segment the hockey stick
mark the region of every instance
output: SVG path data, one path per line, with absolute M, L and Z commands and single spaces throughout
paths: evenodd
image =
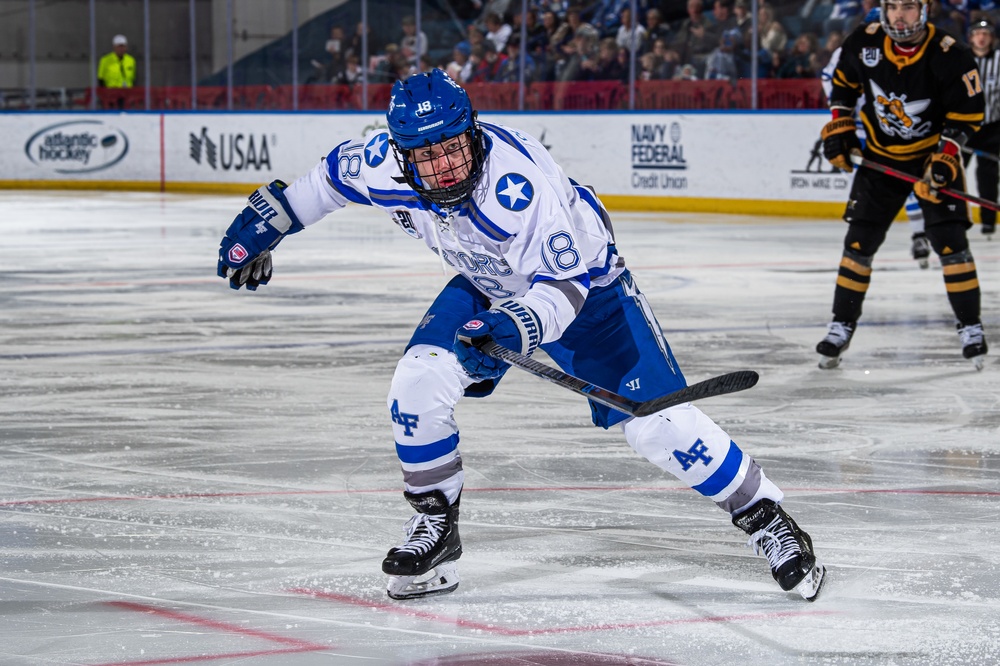
M 1000 156 L 984 151 L 963 146 L 962 151 L 967 154 L 976 156 L 978 158 L 983 158 L 995 162 L 1000 162 Z
M 643 417 L 673 406 L 705 398 L 741 391 L 753 387 L 759 379 L 758 373 L 746 370 L 729 373 L 708 379 L 663 396 L 642 402 L 636 401 L 590 383 L 499 345 L 491 339 L 477 347 L 484 353 L 587 397 L 593 401 L 632 416 Z
M 856 154 L 852 154 L 850 159 L 855 165 L 865 167 L 896 178 L 912 183 L 919 182 L 923 179 L 867 159 Z M 962 191 L 948 188 L 939 188 L 934 190 L 953 198 L 969 202 L 994 211 L 1000 211 L 1000 203 L 981 198 Z

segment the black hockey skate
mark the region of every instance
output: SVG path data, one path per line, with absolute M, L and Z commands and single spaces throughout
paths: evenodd
M 816 350 L 820 355 L 819 368 L 828 369 L 837 367 L 840 362 L 840 355 L 848 349 L 856 327 L 856 322 L 844 322 L 834 321 L 829 324 L 827 335 L 816 345 Z
M 963 348 L 963 357 L 970 360 L 973 364 L 977 371 L 981 371 L 985 363 L 985 359 L 988 349 L 985 339 L 982 324 L 978 323 L 964 326 L 960 323 L 956 325 Z
M 733 523 L 751 536 L 747 544 L 758 554 L 762 553 L 768 560 L 774 578 L 785 592 L 794 590 L 808 601 L 815 601 L 825 578 L 825 567 L 817 561 L 812 549 L 811 539 L 779 505 L 769 499 L 761 499 L 745 512 L 733 518 Z
M 929 267 L 929 259 L 931 251 L 931 246 L 929 240 L 924 232 L 919 232 L 912 235 L 912 241 L 911 252 L 913 259 L 918 262 L 920 268 L 925 269 Z
M 417 512 L 406 525 L 406 541 L 399 546 L 390 549 L 382 564 L 382 571 L 389 575 L 386 592 L 390 598 L 400 600 L 453 592 L 458 586 L 457 560 L 461 557 L 462 548 L 458 530 L 459 501 L 449 506 L 446 496 L 439 489 L 428 493 L 418 494 L 404 492 L 404 496 Z
M 981 233 L 986 236 L 987 240 L 991 239 L 996 229 L 996 225 L 995 221 L 991 222 L 985 222 L 985 221 L 981 223 Z

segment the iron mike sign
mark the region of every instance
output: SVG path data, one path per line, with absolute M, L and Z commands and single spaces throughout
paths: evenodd
M 76 174 L 93 172 L 109 168 L 122 160 L 129 151 L 129 141 L 124 132 L 99 120 L 77 120 L 50 125 L 36 132 L 25 144 L 25 153 L 32 163 L 61 174 Z

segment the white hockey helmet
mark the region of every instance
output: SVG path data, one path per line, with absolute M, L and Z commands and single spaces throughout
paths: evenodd
M 927 25 L 929 0 L 880 0 L 881 13 L 880 20 L 882 28 L 893 41 L 900 43 L 906 43 L 923 32 Z M 920 11 L 918 19 L 914 24 L 899 28 L 889 23 L 887 16 L 888 5 L 899 5 L 913 3 L 920 5 Z

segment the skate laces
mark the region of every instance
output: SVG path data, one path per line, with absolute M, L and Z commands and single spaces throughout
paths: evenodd
M 960 328 L 959 327 L 958 331 L 963 347 L 973 345 L 983 344 L 984 334 L 982 323 L 965 326 Z
M 853 333 L 853 327 L 842 322 L 833 321 L 829 324 L 827 334 L 824 340 L 832 343 L 838 347 L 841 347 L 849 341 Z
M 799 542 L 789 525 L 780 516 L 776 516 L 767 526 L 753 533 L 748 541 L 748 546 L 752 548 L 756 555 L 764 554 L 768 561 L 773 571 L 777 571 L 781 565 L 791 560 L 802 552 Z
M 445 514 L 436 515 L 417 513 L 407 522 L 404 528 L 407 532 L 406 542 L 398 547 L 398 551 L 406 551 L 421 555 L 427 553 L 439 540 L 447 524 L 447 518 Z

